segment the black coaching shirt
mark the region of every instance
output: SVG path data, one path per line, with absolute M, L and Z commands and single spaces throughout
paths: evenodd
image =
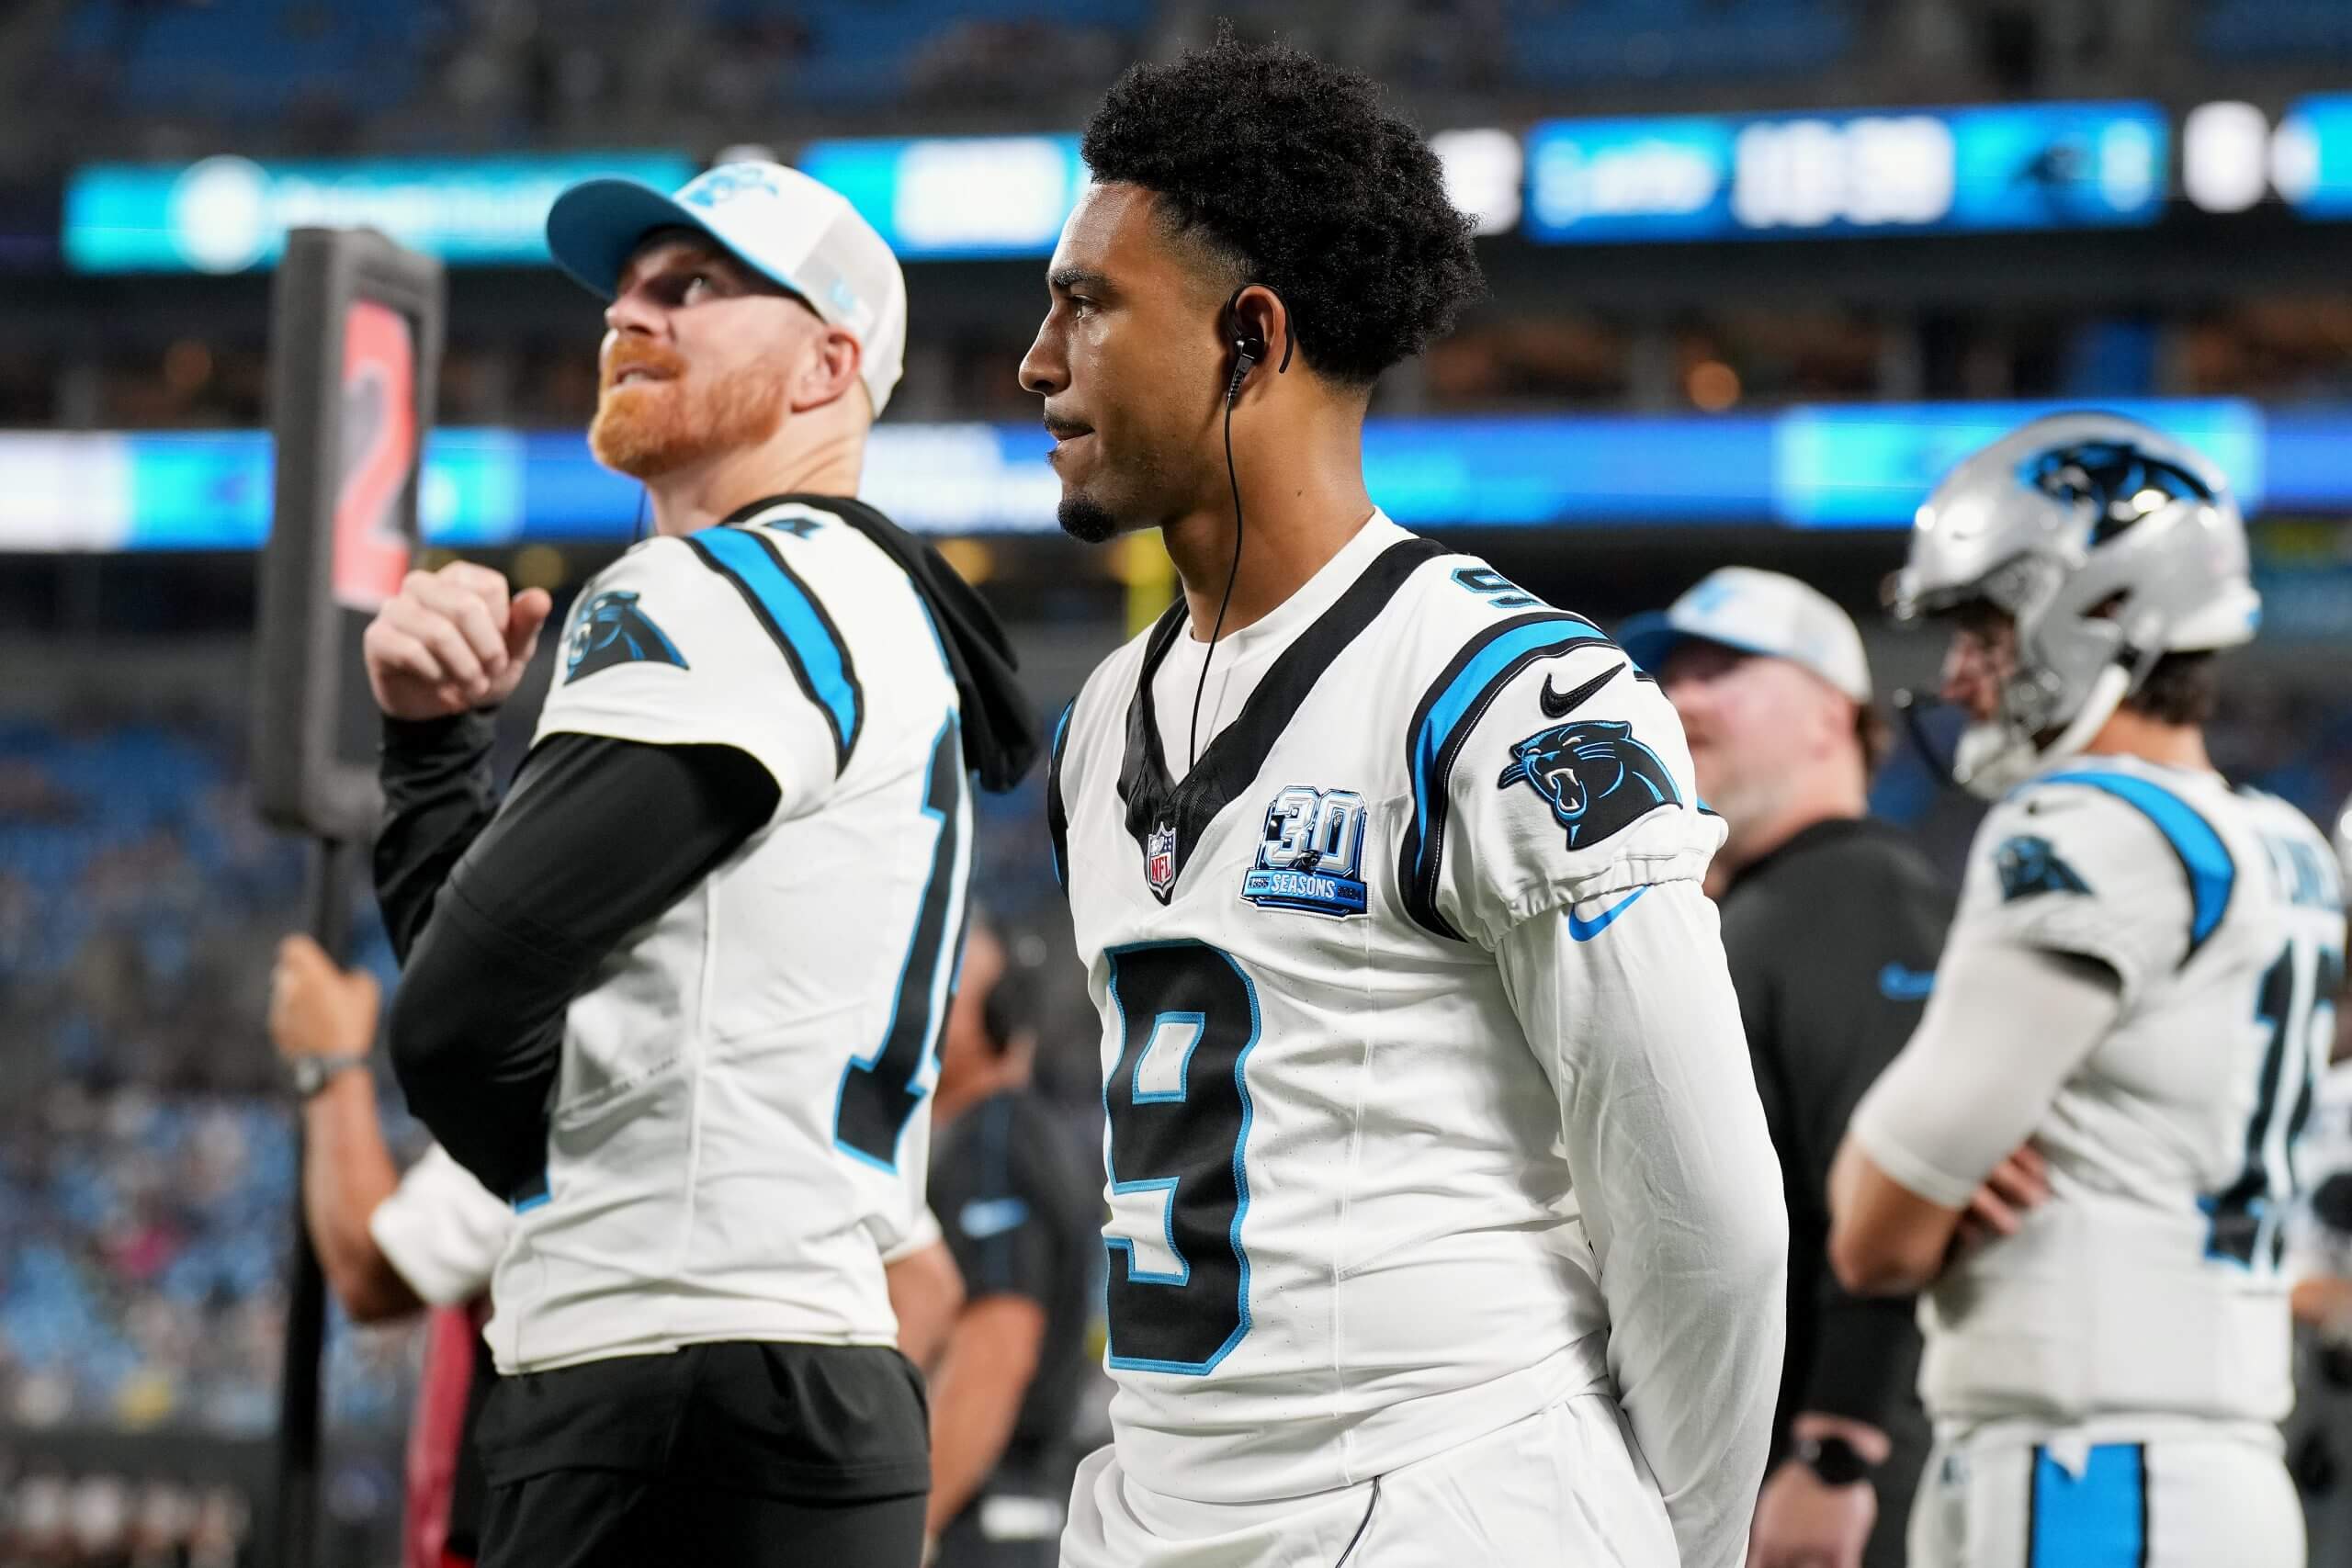
M 1800 1411 L 1836 1414 L 1880 1427 L 1894 1439 L 1894 1455 L 1877 1478 L 1881 1511 L 1867 1563 L 1900 1563 L 1907 1505 L 1926 1453 L 1928 1430 L 1915 1388 L 1920 1344 L 1911 1299 L 1860 1299 L 1844 1292 L 1826 1265 L 1828 1171 L 1857 1101 L 1908 1040 L 1919 1021 L 1954 906 L 1952 890 L 1919 849 L 1896 828 L 1871 818 L 1835 818 L 1811 825 L 1741 872 L 1720 897 L 1723 938 L 1748 1040 L 1758 1087 L 1781 1168 L 1790 1227 L 1788 1334 L 1772 1456 L 1775 1464 L 1790 1450 L 1789 1424 Z
M 1101 1257 L 1101 1175 L 1082 1157 L 1062 1119 L 1034 1089 L 1007 1090 L 973 1104 L 938 1133 L 927 1191 L 972 1302 L 1004 1293 L 1026 1297 L 1043 1308 L 1046 1321 L 1037 1367 L 1022 1404 L 1001 1468 L 1044 1466 L 1069 1445 L 1088 1355 L 1087 1326 Z

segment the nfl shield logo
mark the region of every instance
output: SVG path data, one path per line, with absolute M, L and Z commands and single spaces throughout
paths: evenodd
M 1163 824 L 1153 830 L 1147 840 L 1145 870 L 1148 883 L 1154 895 L 1164 904 L 1170 898 L 1176 877 L 1176 834 L 1174 827 Z

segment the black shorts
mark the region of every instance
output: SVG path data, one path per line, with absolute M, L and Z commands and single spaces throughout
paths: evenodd
M 912 1568 L 920 1557 L 928 1473 L 927 1415 L 918 1374 L 894 1349 L 726 1342 L 501 1379 L 491 1395 L 478 1435 L 489 1491 L 480 1561 L 482 1568 L 647 1568 L 673 1562 L 723 1568 L 814 1563 L 829 1568 Z

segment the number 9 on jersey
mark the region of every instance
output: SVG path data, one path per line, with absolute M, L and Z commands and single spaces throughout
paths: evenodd
M 1245 1150 L 1251 1111 L 1242 1069 L 1261 1031 L 1255 987 L 1235 960 L 1220 950 L 1189 940 L 1113 950 L 1108 987 L 1120 1032 L 1120 1051 L 1104 1085 L 1112 1215 L 1106 1230 L 1109 1361 L 1115 1368 L 1204 1376 L 1238 1345 L 1249 1331 L 1249 1259 L 1240 1236 L 1250 1198 Z

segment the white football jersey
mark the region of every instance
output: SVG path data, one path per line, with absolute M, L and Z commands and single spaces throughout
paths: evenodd
M 2352 1059 L 2331 1064 L 2319 1081 L 2313 1114 L 2297 1153 L 2296 1173 L 2307 1186 L 2290 1223 L 2287 1267 L 2290 1279 L 2325 1275 L 2352 1278 L 2352 1228 L 2346 1227 L 2342 1210 L 2335 1201 L 2318 1207 L 2311 1201 L 2320 1187 L 2332 1181 L 2352 1181 Z
M 1518 921 L 1564 908 L 1596 934 L 1650 884 L 1700 877 L 1724 829 L 1698 806 L 1680 727 L 1659 690 L 1589 622 L 1543 604 L 1484 565 L 1375 517 L 1313 581 L 1265 619 L 1216 645 L 1211 694 L 1250 688 L 1228 723 L 1204 723 L 1197 764 L 1185 768 L 1198 657 L 1181 605 L 1095 671 L 1057 731 L 1048 808 L 1081 958 L 1103 1023 L 1108 1343 L 1115 1443 L 1124 1472 L 1159 1494 L 1215 1503 L 1293 1497 L 1352 1483 L 1479 1436 L 1581 1391 L 1609 1387 L 1608 1314 L 1569 1182 L 1559 1100 L 1507 998 L 1491 946 Z
M 1966 1257 L 1924 1297 L 1922 1393 L 1939 1419 L 2027 1416 L 2063 1422 L 2119 1414 L 2175 1414 L 2217 1420 L 2277 1420 L 2292 1403 L 2284 1233 L 2302 1176 L 2300 1150 L 2332 1043 L 2346 931 L 2340 872 L 2324 837 L 2294 807 L 2213 775 L 2112 756 L 2068 761 L 2015 791 L 1988 815 L 1974 842 L 1949 951 L 1976 941 L 2004 942 L 2097 958 L 2121 979 L 2122 1017 L 2060 1090 L 2032 1136 L 2048 1159 L 2053 1195 L 2018 1233 Z
M 535 1370 L 718 1339 L 889 1345 L 896 1338 L 881 1257 L 914 1231 L 927 1172 L 930 1089 L 964 914 L 971 833 L 956 692 L 926 607 L 884 550 L 826 510 L 776 503 L 691 536 L 641 542 L 586 586 L 573 612 L 537 735 L 569 732 L 650 743 L 732 745 L 763 763 L 781 793 L 773 818 L 662 917 L 631 935 L 568 1011 L 544 1191 L 519 1201 L 515 1235 L 496 1273 L 489 1337 L 502 1371 Z

